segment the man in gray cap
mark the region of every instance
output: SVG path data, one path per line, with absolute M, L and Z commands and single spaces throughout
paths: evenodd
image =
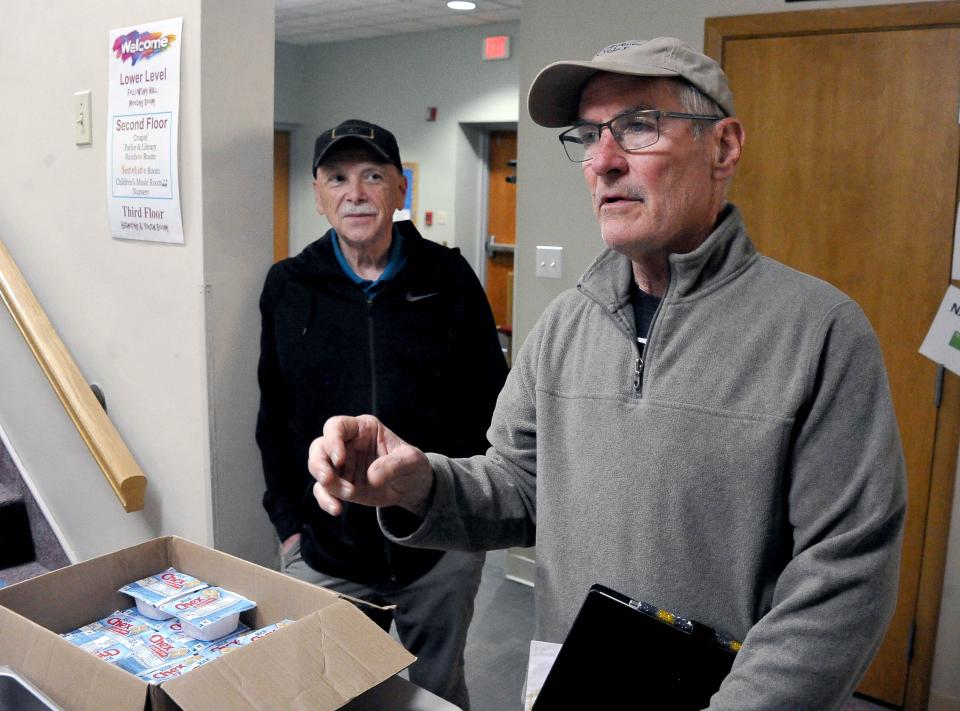
M 567 128 L 558 136 L 569 159 L 581 165 L 606 247 L 578 282 L 548 307 L 525 341 L 496 406 L 486 456 L 453 460 L 413 448 L 373 418 L 332 418 L 311 448 L 310 469 L 318 481 L 314 492 L 322 508 L 335 515 L 346 500 L 374 505 L 387 537 L 410 545 L 475 549 L 537 544 L 537 639 L 562 642 L 590 585 L 596 582 L 708 625 L 743 642 L 732 669 L 710 701 L 710 709 L 838 709 L 849 697 L 873 657 L 894 608 L 905 502 L 904 462 L 879 345 L 861 308 L 834 287 L 758 255 L 727 192 L 745 141 L 725 75 L 717 63 L 673 38 L 611 44 L 589 61 L 558 62 L 542 70 L 531 87 L 527 106 L 537 124 Z

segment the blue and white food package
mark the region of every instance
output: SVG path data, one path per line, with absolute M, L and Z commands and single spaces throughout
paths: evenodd
M 182 622 L 175 617 L 171 617 L 165 620 L 154 623 L 157 629 L 165 634 L 171 635 L 180 634 L 186 634 L 183 630 Z
M 209 641 L 225 636 L 235 630 L 239 622 L 240 612 L 256 607 L 255 603 L 236 593 L 217 587 L 208 587 L 172 601 L 160 605 L 160 611 L 175 616 L 181 621 L 184 632 L 197 639 Z
M 136 606 L 130 607 L 119 611 L 143 624 L 146 624 L 151 629 L 160 629 L 162 622 L 144 615 L 140 611 Z
M 193 654 L 188 656 L 172 660 L 163 665 L 150 670 L 145 671 L 137 675 L 143 681 L 153 684 L 159 684 L 172 678 L 178 677 L 196 668 L 209 661 L 212 658 L 197 654 Z
M 238 646 L 243 646 L 257 641 L 288 625 L 293 624 L 293 620 L 285 619 L 280 621 L 255 630 L 250 631 L 240 636 L 237 641 Z
M 194 654 L 194 648 L 195 641 L 185 636 L 179 640 L 171 638 L 156 630 L 152 630 L 127 641 L 130 654 L 117 662 L 118 666 L 135 675 L 140 675 L 158 667 L 166 665 L 175 660 L 184 659 Z
M 262 638 L 288 625 L 293 624 L 293 620 L 285 619 L 258 629 L 253 630 L 241 624 L 237 631 L 231 634 L 210 643 L 204 653 L 213 656 L 220 656 L 236 650 Z
M 76 637 L 71 640 L 83 650 L 103 660 L 113 664 L 118 664 L 130 655 L 130 649 L 125 643 L 113 635 L 105 632 L 88 634 L 85 638 Z
M 69 641 L 79 646 L 94 636 L 106 632 L 122 640 L 133 638 L 145 632 L 152 630 L 153 626 L 138 616 L 130 615 L 123 611 L 116 611 L 106 617 L 67 633 L 60 635 Z
M 137 617 L 136 607 L 125 611 L 120 611 L 97 622 L 61 635 L 76 646 L 145 680 L 158 683 L 164 679 L 180 675 L 198 666 L 196 656 L 207 661 L 246 644 L 249 640 L 237 641 L 259 630 L 252 630 L 241 622 L 232 634 L 208 642 L 197 639 L 183 632 L 181 622 L 175 618 L 161 622 L 137 625 L 126 619 L 130 616 Z M 140 634 L 131 636 L 126 632 L 139 627 L 145 628 Z M 160 672 L 157 676 L 150 677 L 156 669 Z M 116 634 L 115 629 L 121 629 L 121 634 Z
M 134 598 L 138 610 L 146 617 L 157 620 L 165 620 L 173 615 L 160 610 L 162 605 L 186 594 L 208 587 L 207 583 L 178 571 L 171 567 L 159 573 L 120 587 L 119 592 L 129 595 Z
M 225 643 L 232 638 L 249 632 L 250 628 L 241 622 L 234 631 L 221 638 L 216 638 L 210 641 L 201 640 L 189 635 L 184 629 L 183 624 L 178 618 L 174 617 L 158 623 L 158 630 L 168 637 L 172 641 L 182 646 L 189 646 L 194 653 L 204 652 L 212 646 Z
M 197 642 L 205 645 L 202 654 L 213 657 L 220 656 L 247 644 L 243 640 L 252 630 L 241 622 L 235 631 L 224 636 L 213 640 L 207 643 Z

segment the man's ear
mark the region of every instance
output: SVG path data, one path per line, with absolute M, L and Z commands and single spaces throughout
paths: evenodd
M 745 138 L 745 132 L 739 119 L 731 117 L 718 121 L 714 126 L 714 136 L 715 140 L 713 170 L 715 179 L 726 179 L 732 176 L 740 159 Z

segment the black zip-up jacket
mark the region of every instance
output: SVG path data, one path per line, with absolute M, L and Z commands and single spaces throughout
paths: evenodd
M 411 222 L 399 222 L 407 263 L 372 300 L 339 268 L 329 232 L 297 256 L 277 262 L 268 272 L 260 301 L 262 328 L 258 377 L 262 396 L 255 435 L 262 455 L 266 486 L 263 504 L 281 540 L 301 532 L 301 555 L 311 567 L 326 574 L 363 583 L 407 583 L 432 568 L 442 552 L 402 547 L 387 541 L 380 531 L 374 508 L 347 504 L 339 518 L 322 512 L 312 494 L 313 479 L 307 468 L 308 447 L 331 415 L 374 414 L 400 437 L 423 450 L 459 457 L 483 453 L 488 446 L 485 434 L 507 370 L 487 298 L 473 271 L 458 251 L 423 239 Z

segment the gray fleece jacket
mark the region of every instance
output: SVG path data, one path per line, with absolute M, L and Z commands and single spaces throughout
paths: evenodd
M 408 545 L 475 550 L 537 544 L 536 594 L 537 639 L 561 643 L 590 585 L 597 582 L 704 624 L 744 641 L 732 671 L 712 699 L 710 709 L 836 709 L 852 692 L 881 640 L 895 604 L 905 498 L 904 462 L 879 345 L 862 309 L 837 289 L 758 254 L 745 231 L 738 211 L 731 206 L 715 232 L 693 253 L 672 255 L 670 283 L 651 328 L 639 388 L 634 386 L 638 353 L 629 290 L 632 268 L 626 257 L 604 250 L 574 289 L 561 294 L 543 314 L 521 348 L 495 409 L 486 455 L 453 460 L 430 454 L 436 478 L 431 506 L 423 523 L 411 533 L 380 511 L 385 533 Z

